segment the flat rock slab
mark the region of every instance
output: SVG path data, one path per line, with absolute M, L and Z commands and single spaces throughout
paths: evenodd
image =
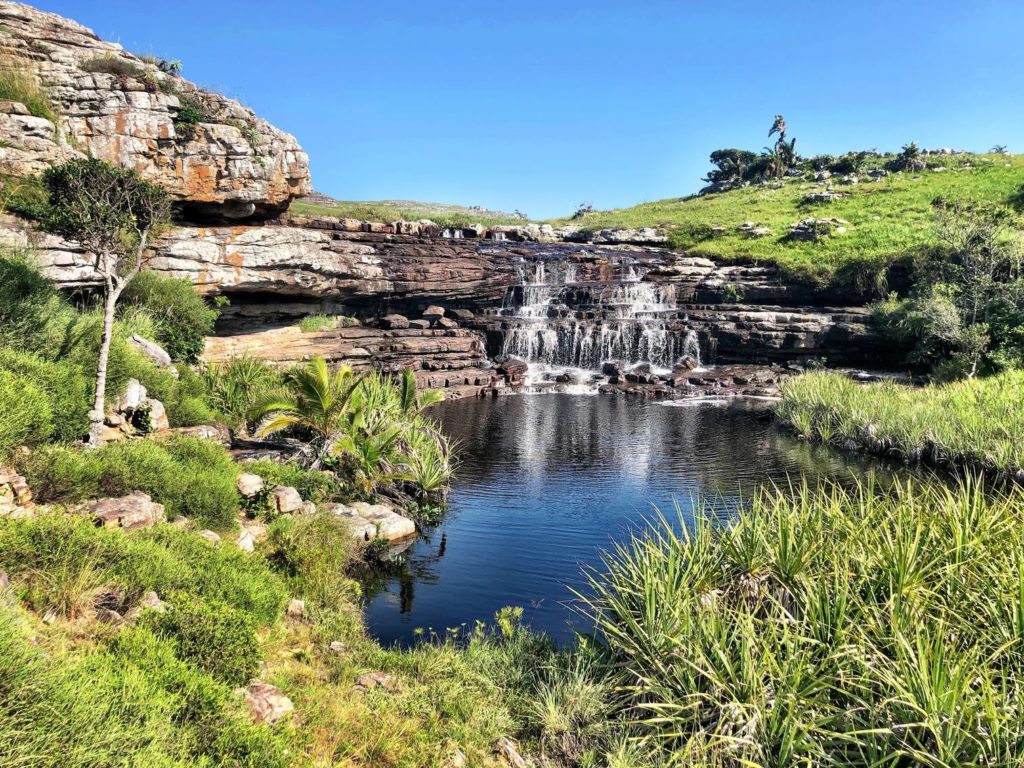
M 399 514 L 386 505 L 354 502 L 347 504 L 324 504 L 325 509 L 348 520 L 353 532 L 353 537 L 359 540 L 371 540 L 377 538 L 383 538 L 390 542 L 410 537 L 416 533 L 416 527 L 414 521 Z
M 125 530 L 132 530 L 151 527 L 164 519 L 164 506 L 151 500 L 150 496 L 138 490 L 124 497 L 103 499 L 90 503 L 87 508 L 94 520 L 109 528 L 121 528 Z
M 295 710 L 293 702 L 276 687 L 260 681 L 255 681 L 247 688 L 241 691 L 247 708 L 255 723 L 272 724 L 291 714 Z

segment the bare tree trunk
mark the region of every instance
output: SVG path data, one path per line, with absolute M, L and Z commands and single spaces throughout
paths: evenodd
M 109 280 L 105 285 L 104 300 L 104 314 L 102 338 L 99 354 L 95 388 L 95 396 L 93 408 L 89 415 L 90 425 L 88 444 L 89 448 L 99 448 L 103 442 L 107 370 L 111 343 L 114 330 L 115 310 L 117 301 L 121 292 L 121 286 Z

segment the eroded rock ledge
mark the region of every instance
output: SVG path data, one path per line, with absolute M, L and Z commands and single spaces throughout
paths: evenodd
M 169 190 L 189 216 L 241 219 L 276 217 L 293 198 L 311 191 L 307 156 L 293 137 L 268 123 L 234 100 L 203 89 L 105 41 L 74 21 L 18 3 L 4 2 L 0 4 L 0 54 L 37 73 L 58 112 L 57 123 L 31 114 L 18 102 L 0 102 L 0 173 L 19 177 L 37 174 L 49 165 L 87 154 L 136 169 L 145 177 Z

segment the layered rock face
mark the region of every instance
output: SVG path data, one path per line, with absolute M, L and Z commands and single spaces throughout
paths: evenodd
M 190 215 L 240 219 L 269 217 L 282 211 L 292 199 L 311 190 L 307 156 L 293 137 L 274 127 L 237 102 L 200 88 L 113 44 L 99 40 L 89 29 L 64 18 L 15 2 L 0 3 L 0 51 L 5 65 L 36 73 L 58 112 L 58 123 L 30 115 L 23 104 L 0 101 L 0 172 L 14 176 L 30 176 L 57 162 L 87 154 L 138 170 L 143 176 L 169 190 Z

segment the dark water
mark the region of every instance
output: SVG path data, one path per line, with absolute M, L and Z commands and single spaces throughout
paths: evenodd
M 719 514 L 726 515 L 759 484 L 805 475 L 812 481 L 831 477 L 846 483 L 883 467 L 804 444 L 775 428 L 763 404 L 668 406 L 638 398 L 547 394 L 455 401 L 439 405 L 433 413 L 458 445 L 459 466 L 445 520 L 406 551 L 406 563 L 368 587 L 366 613 L 369 631 L 382 642 L 406 644 L 421 636 L 417 629 L 444 633 L 447 629 L 491 619 L 496 611 L 507 605 L 524 606 L 527 624 L 563 640 L 587 624 L 571 610 L 572 588 L 586 589 L 581 566 L 600 566 L 600 552 L 649 520 L 658 508 L 675 520 L 677 504 L 684 520 L 691 519 L 698 495 L 712 501 Z

